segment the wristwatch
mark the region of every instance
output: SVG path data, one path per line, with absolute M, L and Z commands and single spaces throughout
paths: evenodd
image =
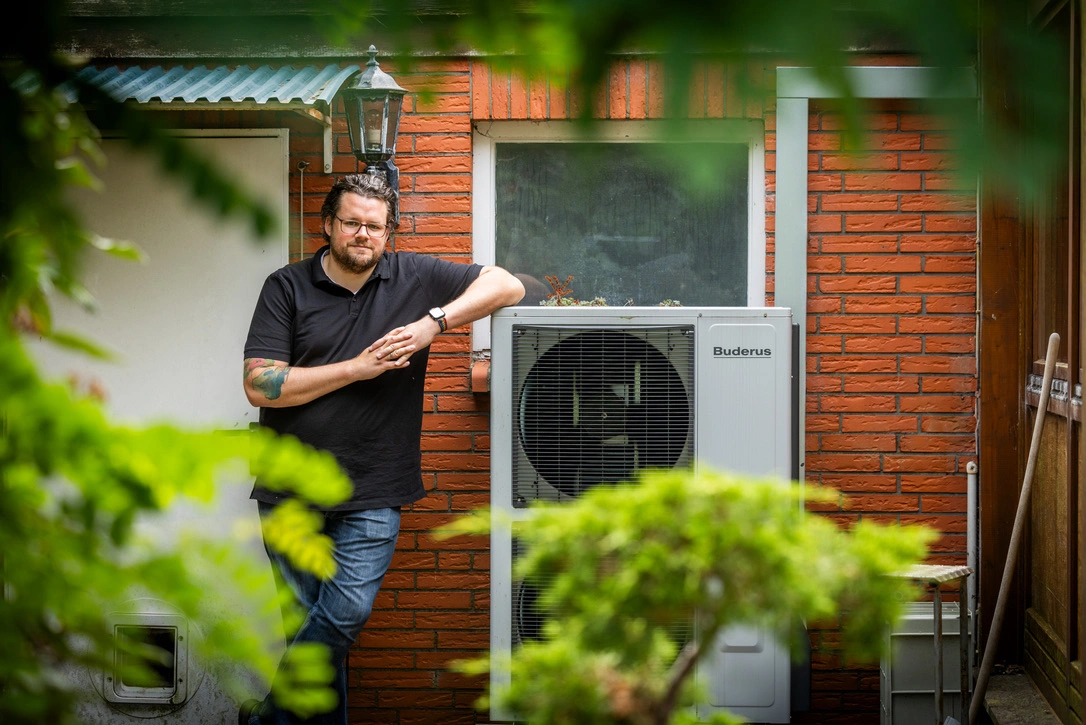
M 430 317 L 436 321 L 439 325 L 441 332 L 445 332 L 448 328 L 448 324 L 446 319 L 446 315 L 444 311 L 441 307 L 435 307 L 430 309 L 428 313 Z

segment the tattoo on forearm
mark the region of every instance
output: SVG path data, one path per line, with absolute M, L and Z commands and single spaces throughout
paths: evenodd
M 253 388 L 263 394 L 266 399 L 274 400 L 280 397 L 284 385 L 292 366 L 270 366 L 274 362 L 269 359 L 247 359 L 245 363 L 244 375 L 247 380 L 251 379 Z

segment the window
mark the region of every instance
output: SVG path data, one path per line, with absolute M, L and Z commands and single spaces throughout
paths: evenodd
M 477 124 L 474 145 L 473 230 L 476 262 L 499 265 L 521 276 L 528 291 L 524 304 L 536 304 L 568 279 L 572 296 L 584 300 L 603 298 L 610 305 L 653 306 L 670 299 L 686 306 L 763 306 L 765 287 L 764 132 L 760 121 L 690 122 L 680 143 L 661 143 L 662 122 L 602 122 L 589 138 L 570 121 L 549 122 L 497 122 Z M 489 322 L 481 321 L 475 329 L 475 349 L 489 347 Z

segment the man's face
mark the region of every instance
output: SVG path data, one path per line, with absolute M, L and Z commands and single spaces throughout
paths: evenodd
M 338 211 L 332 218 L 325 220 L 325 231 L 330 239 L 330 253 L 334 262 L 344 270 L 354 274 L 360 274 L 374 267 L 385 249 L 390 232 L 388 225 L 388 208 L 386 203 L 380 199 L 368 198 L 347 191 L 340 197 Z M 383 228 L 379 234 L 367 228 L 375 225 Z M 359 226 L 355 232 L 349 229 L 353 226 Z

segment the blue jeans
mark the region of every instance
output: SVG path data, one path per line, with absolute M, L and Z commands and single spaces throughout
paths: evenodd
M 347 654 L 370 615 L 375 598 L 394 553 L 400 522 L 400 508 L 381 509 L 325 513 L 323 533 L 332 539 L 337 570 L 332 580 L 323 581 L 311 574 L 294 569 L 281 553 L 265 546 L 279 587 L 288 587 L 296 600 L 307 613 L 301 626 L 293 636 L 287 635 L 288 650 L 294 643 L 309 642 L 322 643 L 329 648 L 335 672 L 333 687 L 340 697 L 336 709 L 303 721 L 293 714 L 277 708 L 269 695 L 250 720 L 251 725 L 292 725 L 303 722 L 313 725 L 347 725 Z M 262 521 L 275 505 L 258 502 L 258 508 Z

